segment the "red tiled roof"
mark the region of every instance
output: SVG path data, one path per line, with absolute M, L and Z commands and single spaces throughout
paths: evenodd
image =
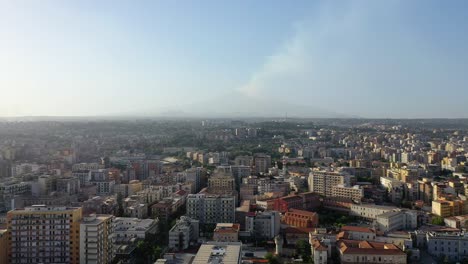
M 302 210 L 296 209 L 290 209 L 289 212 L 301 215 L 310 216 L 314 217 L 315 215 L 316 217 L 316 213 L 314 212 Z
M 316 229 L 314 228 L 310 228 L 294 227 L 288 227 L 284 230 L 286 234 L 291 233 L 292 233 L 299 234 L 297 233 L 307 234 L 314 231 Z
M 362 254 L 371 255 L 407 255 L 395 246 L 396 245 L 379 242 L 374 242 L 351 240 L 340 240 L 337 244 L 340 251 L 344 254 L 357 254 L 364 255 Z
M 366 227 L 350 226 L 343 226 L 341 229 L 341 231 L 359 232 L 368 233 L 375 233 L 375 231 L 371 229 Z

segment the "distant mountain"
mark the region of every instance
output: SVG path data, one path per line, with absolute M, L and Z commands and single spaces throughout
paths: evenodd
M 297 104 L 290 102 L 284 102 L 277 100 L 270 100 L 249 96 L 239 92 L 232 92 L 212 99 L 196 103 L 191 103 L 181 107 L 165 109 L 157 114 L 158 116 L 187 117 L 229 118 L 252 117 L 283 117 L 287 115 L 288 117 L 309 118 L 351 118 L 352 116 L 342 114 L 318 108 L 311 104 L 310 106 Z

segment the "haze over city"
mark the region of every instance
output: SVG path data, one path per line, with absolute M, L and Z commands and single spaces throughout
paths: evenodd
M 298 117 L 425 118 L 468 118 L 466 95 L 468 84 L 468 22 L 466 1 L 326 1 L 270 1 L 48 1 L 1 1 L 0 6 L 0 81 L 1 96 L 0 116 L 213 116 L 281 116 L 285 114 Z

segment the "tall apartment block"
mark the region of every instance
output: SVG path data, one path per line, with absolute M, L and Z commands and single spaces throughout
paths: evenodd
M 91 216 L 84 217 L 80 226 L 80 264 L 100 264 L 111 263 L 115 255 L 114 246 L 114 221 L 115 217 L 112 215 L 89 215 Z
M 199 220 L 201 224 L 210 223 L 231 223 L 235 221 L 235 212 L 236 200 L 234 196 L 228 195 L 195 194 L 190 194 L 187 198 L 187 215 L 191 218 Z
M 80 223 L 82 216 L 82 209 L 74 207 L 49 207 L 42 205 L 36 205 L 22 209 L 11 210 L 7 214 L 7 227 L 10 232 L 11 239 L 9 247 L 9 255 L 10 263 L 14 264 L 27 263 L 67 263 L 76 264 L 80 263 L 80 241 Z

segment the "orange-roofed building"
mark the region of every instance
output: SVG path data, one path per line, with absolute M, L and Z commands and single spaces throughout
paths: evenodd
M 337 243 L 337 248 L 339 253 L 340 259 L 340 263 L 344 264 L 359 263 L 386 263 L 407 264 L 407 257 L 405 253 L 393 244 L 389 244 L 380 242 L 375 242 L 352 240 L 339 240 Z
M 350 226 L 343 226 L 341 229 L 342 232 L 344 232 L 344 236 L 350 239 L 357 240 L 375 240 L 376 235 L 374 230 L 366 227 Z
M 286 212 L 283 218 L 283 222 L 286 224 L 297 227 L 309 228 L 313 228 L 318 226 L 319 220 L 318 214 L 314 212 L 312 212 L 301 210 L 295 209 L 291 209 L 287 212 Z
M 239 237 L 240 224 L 232 223 L 217 223 L 215 230 L 214 228 L 213 240 L 219 242 L 237 242 Z
M 311 242 L 311 254 L 313 261 L 314 264 L 327 264 L 328 258 L 328 246 L 324 244 L 320 241 L 317 239 L 313 239 Z

